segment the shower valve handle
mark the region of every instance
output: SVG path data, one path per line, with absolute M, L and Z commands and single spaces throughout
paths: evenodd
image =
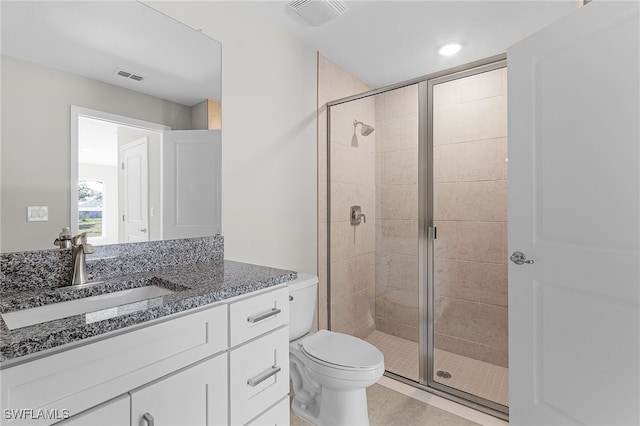
M 366 216 L 365 214 L 361 212 L 361 207 L 356 205 L 357 206 L 351 206 L 350 211 L 350 221 L 351 225 L 359 225 L 362 219 L 363 223 L 366 223 Z

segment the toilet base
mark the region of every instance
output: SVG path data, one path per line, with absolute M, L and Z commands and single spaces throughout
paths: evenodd
M 295 414 L 301 418 L 319 426 L 368 426 L 369 424 L 366 389 L 362 389 L 346 391 L 340 391 L 323 388 L 320 394 L 320 403 L 308 402 L 306 398 L 294 398 L 292 402 L 292 409 Z
M 368 426 L 369 424 L 366 389 L 362 389 L 346 391 L 339 391 L 331 389 L 323 388 L 321 399 L 321 408 L 318 419 L 318 426 L 327 426 L 331 425 L 342 426 L 353 425 Z

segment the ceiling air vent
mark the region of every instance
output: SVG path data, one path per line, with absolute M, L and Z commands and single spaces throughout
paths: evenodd
M 136 81 L 143 81 L 144 77 L 122 70 L 116 70 L 116 75 L 126 78 Z
M 288 2 L 288 7 L 312 26 L 319 26 L 347 12 L 349 8 L 342 0 L 295 0 L 289 3 Z

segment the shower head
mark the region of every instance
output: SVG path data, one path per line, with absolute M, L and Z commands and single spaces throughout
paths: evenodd
M 375 129 L 371 126 L 362 122 L 355 120 L 354 121 L 354 131 L 358 124 L 362 125 L 361 132 L 362 136 L 367 136 L 372 133 Z

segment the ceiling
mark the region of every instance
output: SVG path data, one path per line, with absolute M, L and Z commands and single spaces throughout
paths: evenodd
M 191 106 L 206 99 L 221 100 L 221 44 L 207 36 L 136 1 L 1 1 L 0 5 L 2 54 L 66 71 L 186 105 Z M 145 78 L 139 82 L 116 75 L 119 68 Z
M 136 1 L 74 1 L 70 2 L 30 1 L 7 2 L 1 1 L 2 53 L 104 81 L 190 106 L 208 98 L 220 101 L 221 44 L 214 40 Z M 375 88 L 400 82 L 502 53 L 511 45 L 574 10 L 577 0 L 529 1 L 518 0 L 492 1 L 435 1 L 347 0 L 347 13 L 319 27 L 312 27 L 287 8 L 288 1 L 246 1 L 279 27 Z M 450 57 L 437 55 L 438 47 L 451 42 L 463 44 L 462 52 Z M 118 68 L 146 77 L 142 84 L 115 75 Z
M 515 0 L 505 1 L 430 1 L 347 1 L 348 11 L 334 20 L 314 28 L 287 9 L 287 1 L 252 1 L 253 6 L 297 38 L 356 76 L 373 88 L 383 87 L 506 52 L 507 48 L 515 43 L 574 10 L 577 4 L 576 0 L 531 1 Z M 464 47 L 458 54 L 448 57 L 438 55 L 437 50 L 447 43 L 459 43 Z

